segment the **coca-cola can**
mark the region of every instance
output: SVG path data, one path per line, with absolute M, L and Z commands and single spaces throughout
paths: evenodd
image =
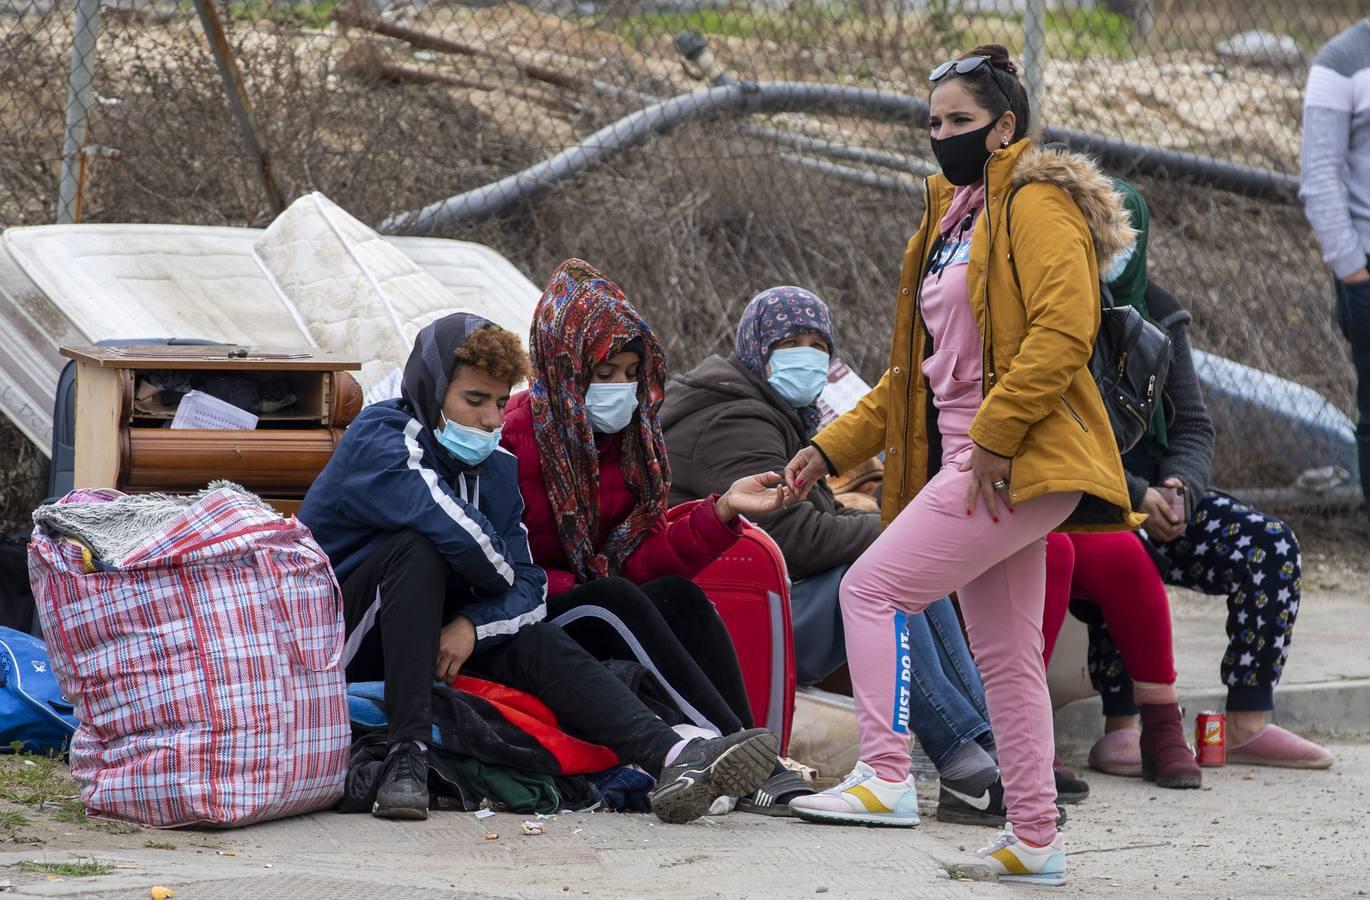
M 1224 766 L 1226 761 L 1226 731 L 1225 714 L 1214 711 L 1204 711 L 1196 716 L 1195 744 L 1197 761 L 1200 766 L 1209 767 Z

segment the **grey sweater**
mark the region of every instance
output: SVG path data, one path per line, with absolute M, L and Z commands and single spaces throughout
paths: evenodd
M 1307 81 L 1303 114 L 1303 136 L 1300 195 L 1308 218 L 1320 242 L 1325 259 L 1340 279 L 1366 266 L 1370 248 L 1370 19 L 1362 20 L 1326 44 L 1316 56 Z
M 1157 460 L 1140 446 L 1124 456 L 1127 480 L 1133 509 L 1139 509 L 1148 487 L 1161 484 L 1166 478 L 1177 477 L 1185 486 L 1186 515 L 1192 517 L 1195 505 L 1207 492 L 1214 447 L 1214 429 L 1203 399 L 1186 332 L 1192 317 L 1170 293 L 1150 282 L 1147 288 L 1147 303 L 1152 320 L 1167 331 L 1172 341 L 1172 359 L 1164 390 L 1164 401 L 1168 417 L 1167 427 L 1168 445 L 1163 455 Z

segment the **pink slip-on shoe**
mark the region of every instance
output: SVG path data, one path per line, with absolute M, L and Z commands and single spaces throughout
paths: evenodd
M 1089 759 L 1089 766 L 1098 771 L 1117 776 L 1141 778 L 1143 774 L 1140 741 L 1140 733 L 1138 729 L 1128 728 L 1107 733 L 1097 741 L 1090 750 Z
M 1266 725 L 1249 741 L 1241 745 L 1232 745 L 1227 754 L 1227 764 L 1312 769 L 1327 769 L 1333 765 L 1333 755 L 1325 748 L 1276 725 Z

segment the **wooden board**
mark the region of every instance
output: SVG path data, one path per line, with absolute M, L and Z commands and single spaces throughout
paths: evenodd
M 78 361 L 76 384 L 74 488 L 113 488 L 117 485 L 120 462 L 120 426 L 123 410 L 125 373 L 115 369 L 102 369 L 83 361 Z
M 283 348 L 246 347 L 220 345 L 128 345 L 118 347 L 64 346 L 59 349 L 62 355 L 99 368 L 169 370 L 216 370 L 335 371 L 360 369 L 360 362 L 316 348 L 287 347 Z

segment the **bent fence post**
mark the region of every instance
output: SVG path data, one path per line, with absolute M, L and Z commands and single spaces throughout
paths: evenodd
M 211 0 L 194 0 L 194 4 L 216 62 L 227 95 L 244 140 L 256 163 L 261 181 L 274 214 L 279 215 L 286 207 L 284 196 L 275 179 L 270 156 L 255 119 L 242 77 L 230 49 L 225 31 Z

